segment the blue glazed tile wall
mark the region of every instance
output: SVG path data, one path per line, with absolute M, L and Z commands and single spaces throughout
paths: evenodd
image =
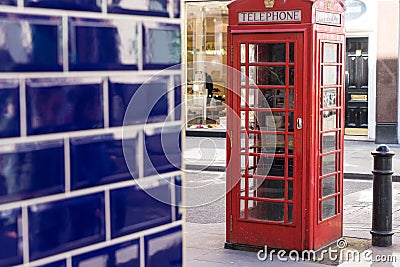
M 0 14 L 0 266 L 43 266 L 47 267 L 86 266 L 182 266 L 182 255 L 181 172 L 181 71 L 181 39 L 180 0 L 150 0 L 140 6 L 129 0 L 0 0 L 0 6 L 4 7 Z

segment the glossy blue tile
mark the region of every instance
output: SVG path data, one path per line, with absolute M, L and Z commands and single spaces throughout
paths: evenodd
M 0 5 L 15 5 L 13 6 L 17 5 L 17 0 L 0 0 Z
M 70 26 L 69 31 L 69 62 L 70 70 L 136 70 L 138 59 L 137 51 L 138 33 L 138 22 L 131 20 L 117 20 L 70 18 L 69 21 Z
M 175 196 L 176 204 L 175 202 L 176 207 L 175 208 L 176 216 L 176 220 L 181 220 L 182 218 L 182 208 L 183 210 L 182 203 L 182 177 L 180 176 L 176 176 L 175 179 Z
M 32 143 L 28 143 L 16 144 L 10 147 L 10 145 L 0 145 L 0 204 L 18 200 L 36 197 L 63 192 L 64 188 L 64 149 L 62 140 L 46 141 Z
M 98 250 L 77 256 L 72 258 L 72 267 L 87 267 L 91 266 L 96 267 L 139 267 L 140 265 L 139 240 L 133 240 L 120 244 L 108 247 Z
M 100 128 L 104 127 L 103 116 L 103 101 L 101 80 L 98 78 L 80 78 L 52 79 L 29 79 L 26 83 L 27 105 L 27 134 L 31 135 L 71 131 Z
M 154 187 L 147 187 L 144 189 L 139 186 L 124 188 L 111 191 L 111 206 L 112 238 L 117 237 L 171 222 L 171 190 L 167 181 L 164 180 L 159 182 L 159 184 Z
M 104 200 L 103 193 L 95 193 L 97 194 L 88 195 L 52 202 L 29 206 L 28 210 L 29 226 L 29 239 L 30 259 L 34 260 L 92 244 L 99 242 L 104 241 L 105 237 L 104 231 Z
M 109 86 L 110 116 L 110 126 L 122 126 L 124 121 L 126 125 L 130 125 L 148 122 L 163 122 L 167 118 L 169 106 L 167 93 L 168 89 L 168 78 L 160 77 L 162 78 L 152 78 L 150 82 L 144 83 L 133 83 L 125 79 L 111 78 Z
M 1 246 L 0 253 L 0 266 L 9 266 L 13 265 L 22 264 L 23 257 L 22 252 L 22 241 L 21 218 L 21 209 L 12 209 L 8 210 L 0 210 L 0 242 Z
M 33 72 L 42 71 L 58 71 L 62 70 L 62 58 L 60 49 L 61 33 L 61 17 L 51 16 L 39 16 L 8 13 L 0 13 L 0 34 L 4 39 L 0 44 L 0 72 L 27 71 Z
M 124 141 L 124 145 L 125 153 L 129 153 L 129 163 L 130 171 L 125 160 L 123 148 L 123 141 L 115 138 L 112 134 L 104 135 L 76 138 L 72 138 L 70 147 L 71 151 L 71 189 L 77 189 L 132 179 L 138 177 L 138 170 L 136 158 L 137 139 L 129 139 Z
M 0 138 L 8 137 L 12 137 L 19 136 L 20 132 L 20 116 L 19 93 L 19 85 L 18 80 L 0 80 Z
M 162 69 L 170 67 L 180 68 L 180 66 L 175 66 L 181 63 L 181 47 L 180 24 L 171 24 L 152 22 L 144 22 L 143 47 L 144 47 L 143 64 L 143 69 Z
M 166 127 L 162 128 L 152 129 L 147 129 L 145 133 L 145 142 L 144 165 L 144 175 L 147 176 L 168 172 L 179 170 L 181 167 L 181 141 L 180 128 L 176 127 Z
M 142 15 L 157 16 L 161 16 L 168 17 L 169 15 L 168 11 L 170 3 L 170 1 L 166 0 L 155 0 L 143 1 L 139 4 L 137 2 L 130 0 L 112 0 L 108 2 L 108 12 L 113 13 L 124 13 Z
M 182 102 L 182 94 L 181 79 L 180 75 L 176 75 L 174 78 L 174 82 L 175 86 L 174 91 L 174 110 L 175 120 L 181 120 L 182 118 L 182 107 L 183 109 Z
M 29 7 L 52 8 L 56 9 L 73 10 L 92 11 L 96 11 L 100 12 L 101 10 L 101 1 L 95 0 L 24 0 L 24 2 L 25 6 Z
M 180 226 L 156 234 L 145 237 L 145 266 L 156 267 L 154 266 L 171 267 L 179 267 L 183 265 L 182 258 L 182 229 Z
M 60 261 L 59 261 L 43 265 L 40 266 L 42 267 L 66 267 L 66 260 L 62 260 Z

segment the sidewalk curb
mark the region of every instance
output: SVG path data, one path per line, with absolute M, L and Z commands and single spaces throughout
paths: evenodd
M 220 172 L 225 172 L 227 167 L 223 166 L 215 166 L 201 165 L 187 164 L 185 169 L 183 170 L 195 171 L 199 171 Z M 345 173 L 344 175 L 344 179 L 365 180 L 373 180 L 373 174 L 371 173 Z M 400 182 L 400 175 L 396 174 L 392 176 L 392 181 L 395 182 Z

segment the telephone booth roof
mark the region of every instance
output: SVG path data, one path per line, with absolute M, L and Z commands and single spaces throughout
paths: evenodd
M 237 0 L 232 2 L 228 6 L 230 12 L 229 21 L 229 25 L 275 24 L 283 23 L 306 24 L 312 23 L 336 26 L 344 26 L 344 16 L 345 6 L 342 0 Z

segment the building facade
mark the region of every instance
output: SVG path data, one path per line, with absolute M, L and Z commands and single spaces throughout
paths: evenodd
M 400 134 L 399 125 L 399 97 L 398 70 L 398 39 L 399 9 L 397 1 L 389 0 L 376 1 L 372 0 L 346 0 L 345 26 L 346 30 L 346 102 L 345 133 L 347 138 L 361 140 L 374 140 L 378 143 L 398 143 Z M 226 43 L 218 37 L 226 33 L 227 10 L 226 6 L 231 1 L 184 1 L 185 26 L 184 49 L 187 55 L 184 61 L 188 63 L 186 74 L 188 83 L 185 93 L 187 102 L 186 122 L 190 132 L 199 127 L 204 134 L 205 129 L 209 132 L 224 128 L 225 115 L 223 111 L 213 112 L 216 107 L 209 104 L 211 102 L 206 100 L 206 90 L 192 89 L 196 76 L 196 71 L 201 74 L 211 68 L 212 64 L 217 65 L 226 63 L 225 53 L 226 49 Z M 218 94 L 226 81 L 221 81 L 211 97 L 218 99 Z M 220 77 L 218 72 L 213 72 L 210 77 L 218 81 Z M 197 61 L 211 62 L 209 64 L 192 64 Z M 194 20 L 200 21 L 194 29 L 192 25 Z M 221 55 L 217 59 L 215 55 Z
M 182 227 L 181 214 L 177 206 L 180 202 L 181 166 L 180 136 L 181 116 L 179 109 L 181 103 L 180 68 L 170 68 L 156 75 L 159 71 L 181 63 L 181 36 L 180 1 L 152 0 L 137 5 L 137 1 L 55 0 L 0 0 L 0 244 L 0 266 L 182 266 Z M 137 95 L 142 97 L 135 102 L 129 102 Z

